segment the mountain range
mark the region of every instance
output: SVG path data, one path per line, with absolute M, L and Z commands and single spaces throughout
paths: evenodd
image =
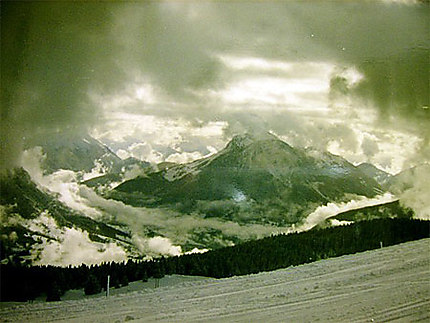
M 89 136 L 68 138 L 62 135 L 40 144 L 45 157 L 41 162 L 45 175 L 66 170 L 80 174 L 78 185 L 85 185 L 99 194 L 98 202 L 90 206 L 97 209 L 101 216 L 95 217 L 60 201 L 58 193 L 52 192 L 33 181 L 22 167 L 0 173 L 1 255 L 3 262 L 14 258 L 36 263 L 46 246 L 53 243 L 63 244 L 67 232 L 72 230 L 102 253 L 110 246 L 117 245 L 129 256 L 143 255 L 134 237 L 137 232 L 144 239 L 158 238 L 162 240 L 154 240 L 156 245 L 168 238 L 185 251 L 195 248 L 210 249 L 233 244 L 280 229 L 298 226 L 318 207 L 330 203 L 346 202 L 358 196 L 372 198 L 386 191 L 391 183 L 396 183 L 396 178 L 369 164 L 354 166 L 342 157 L 313 149 L 295 148 L 269 133 L 261 135 L 246 134 L 233 137 L 226 147 L 213 155 L 185 164 L 164 163 L 155 165 L 131 158 L 123 161 L 107 147 Z M 411 211 L 403 209 L 397 201 L 340 215 L 332 218 L 339 221 L 356 221 L 367 218 L 405 216 L 411 217 Z M 155 209 L 162 217 L 156 218 L 145 210 Z M 93 172 L 96 167 L 99 172 L 87 179 L 88 172 Z M 157 249 L 162 255 L 165 249 L 158 245 Z M 320 225 L 332 225 L 329 220 Z M 117 212 L 125 212 L 120 218 Z M 180 231 L 183 236 L 176 236 Z
M 124 182 L 111 191 L 107 196 L 134 206 L 157 207 L 169 207 L 185 213 L 198 212 L 207 217 L 220 217 L 239 222 L 250 221 L 261 223 L 274 223 L 278 225 L 291 225 L 299 222 L 317 206 L 332 202 L 344 201 L 354 195 L 372 197 L 383 192 L 381 185 L 371 176 L 341 157 L 311 149 L 294 148 L 268 133 L 259 137 L 247 134 L 234 137 L 224 149 L 213 155 L 187 164 L 176 165 L 152 172 Z

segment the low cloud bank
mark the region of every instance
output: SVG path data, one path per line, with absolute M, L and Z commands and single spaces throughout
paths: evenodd
M 130 206 L 118 201 L 105 199 L 86 186 L 79 184 L 73 171 L 61 170 L 50 175 L 44 175 L 40 167 L 40 160 L 45 158 L 38 147 L 27 151 L 23 155 L 23 165 L 30 174 L 35 182 L 57 194 L 59 199 L 70 207 L 83 213 L 97 220 L 110 220 L 125 224 L 131 232 L 133 244 L 142 255 L 152 257 L 160 255 L 177 255 L 188 252 L 183 249 L 185 245 L 201 247 L 201 241 L 212 242 L 222 245 L 232 245 L 236 239 L 245 240 L 256 239 L 282 232 L 299 232 L 309 230 L 325 220 L 345 211 L 390 202 L 396 199 L 400 196 L 400 200 L 403 205 L 413 208 L 419 218 L 429 218 L 430 209 L 427 200 L 428 195 L 426 184 L 430 181 L 429 174 L 429 166 L 416 169 L 413 173 L 404 176 L 405 188 L 395 196 L 389 193 L 373 198 L 360 197 L 345 203 L 330 203 L 319 207 L 307 217 L 302 225 L 295 227 L 281 227 L 257 224 L 240 224 L 231 221 L 214 218 L 205 218 L 197 214 L 180 214 L 174 211 L 166 209 L 154 209 Z M 59 242 L 50 242 L 42 256 L 43 261 L 57 263 L 63 258 L 65 262 L 77 260 L 86 262 L 110 256 L 122 255 L 113 244 L 95 247 L 88 244 L 87 233 L 73 229 L 64 231 L 64 238 Z M 72 244 L 72 236 L 77 241 L 81 241 L 80 245 Z M 96 254 L 99 258 L 94 256 L 94 250 L 106 250 Z M 68 258 L 68 254 L 73 254 L 74 258 Z M 89 252 L 85 251 L 87 245 Z
M 168 238 L 163 237 L 159 236 L 151 238 L 143 238 L 136 234 L 132 238 L 134 244 L 137 246 L 141 253 L 147 255 L 147 257 L 151 257 L 156 256 L 161 254 L 162 255 L 177 256 L 182 254 L 182 248 L 179 246 L 174 246 Z
M 51 265 L 62 266 L 86 264 L 99 264 L 103 262 L 112 261 L 122 262 L 127 259 L 126 252 L 119 246 L 114 243 L 102 243 L 91 241 L 88 232 L 73 228 L 62 228 L 57 225 L 54 219 L 50 216 L 48 212 L 43 212 L 34 220 L 23 219 L 17 216 L 16 220 L 20 220 L 20 224 L 32 231 L 40 234 L 33 237 L 42 242 L 33 246 L 31 253 L 35 265 Z
M 399 195 L 401 204 L 414 210 L 417 218 L 426 220 L 430 220 L 430 194 L 429 190 L 430 176 L 430 164 L 424 164 L 401 173 L 398 177 L 399 178 L 393 189 L 395 193 Z
M 96 220 L 112 220 L 127 225 L 132 235 L 132 242 L 136 248 L 143 255 L 151 257 L 162 255 L 177 255 L 190 252 L 201 252 L 206 250 L 200 249 L 202 236 L 205 241 L 211 241 L 220 245 L 233 245 L 235 239 L 246 240 L 255 239 L 284 231 L 288 228 L 256 224 L 249 224 L 243 225 L 230 221 L 213 218 L 206 219 L 197 214 L 182 214 L 166 209 L 153 209 L 133 207 L 118 201 L 105 199 L 86 186 L 79 183 L 77 173 L 69 170 L 61 170 L 49 175 L 44 175 L 41 166 L 41 161 L 45 158 L 39 146 L 23 152 L 21 165 L 29 172 L 31 177 L 41 188 L 57 194 L 58 199 L 72 209 L 79 211 Z M 86 241 L 87 233 L 83 232 L 79 233 L 68 230 L 62 242 L 51 242 L 42 256 L 44 263 L 50 262 L 59 263 L 59 259 L 64 259 L 64 263 L 76 259 L 83 262 L 86 256 L 90 262 L 95 261 L 92 254 L 73 246 L 69 248 L 63 247 L 64 243 L 69 244 L 70 240 L 66 237 L 79 236 L 79 241 Z M 188 251 L 180 247 L 186 245 L 197 245 L 192 250 Z M 67 258 L 68 253 L 75 253 L 75 258 Z M 104 245 L 105 250 L 111 250 L 112 246 Z M 89 246 L 90 251 L 95 249 Z M 82 242 L 82 248 L 86 244 Z
M 103 262 L 108 262 L 112 261 L 117 262 L 121 262 L 127 260 L 126 252 L 119 246 L 114 243 L 98 243 L 94 242 L 89 239 L 88 232 L 73 228 L 65 228 L 63 233 L 58 241 L 53 240 L 46 242 L 41 245 L 42 249 L 40 252 L 39 259 L 35 261 L 35 265 L 54 265 L 58 266 L 79 265 L 83 263 L 88 265 L 93 264 L 99 264 Z
M 355 209 L 391 202 L 397 199 L 390 193 L 385 193 L 384 195 L 373 198 L 368 198 L 363 196 L 359 196 L 356 200 L 352 200 L 348 202 L 342 203 L 329 203 L 326 205 L 318 207 L 315 211 L 308 215 L 304 223 L 296 228 L 289 230 L 292 232 L 300 232 L 309 230 L 321 223 L 327 219 L 335 216 L 340 213 Z

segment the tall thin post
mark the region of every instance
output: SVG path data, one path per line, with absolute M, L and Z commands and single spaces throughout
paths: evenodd
M 106 297 L 109 297 L 109 291 L 110 279 L 110 275 L 108 275 L 107 278 L 107 284 L 106 293 Z

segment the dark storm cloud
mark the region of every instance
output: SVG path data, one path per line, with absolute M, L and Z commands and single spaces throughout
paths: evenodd
M 1 69 L 2 73 L 1 86 L 1 133 L 2 152 L 1 165 L 7 167 L 15 164 L 23 138 L 31 139 L 36 133 L 42 133 L 48 130 L 72 130 L 78 127 L 82 132 L 97 116 L 97 112 L 88 103 L 86 95 L 89 84 L 93 81 L 102 77 L 104 66 L 99 65 L 98 56 L 109 57 L 113 49 L 104 37 L 109 19 L 109 13 L 104 5 L 60 2 L 3 2 L 1 8 Z M 103 65 L 108 62 L 104 58 Z
M 266 33 L 269 37 L 261 37 L 263 46 L 254 49 L 267 56 L 274 55 L 290 60 L 315 60 L 328 61 L 338 65 L 353 65 L 364 75 L 363 81 L 354 92 L 361 97 L 374 103 L 385 121 L 391 116 L 409 119 L 430 121 L 430 110 L 422 107 L 429 106 L 429 5 L 406 5 L 370 2 L 322 2 L 299 3 L 291 2 L 277 4 L 273 6 L 257 3 L 254 14 L 243 15 L 252 18 L 260 27 L 252 31 L 257 35 Z M 339 78 L 335 78 L 332 84 L 345 93 L 346 89 L 342 89 Z M 244 25 L 252 26 L 252 21 L 247 21 Z M 424 124 L 420 129 L 426 130 Z M 252 39 L 250 34 L 248 39 Z
M 342 66 L 353 66 L 365 76 L 361 83 L 351 89 L 338 78 L 331 82 L 341 94 L 352 95 L 371 102 L 380 112 L 381 120 L 388 120 L 393 116 L 416 126 L 416 132 L 423 136 L 428 133 L 429 107 L 428 39 L 429 19 L 428 4 L 412 5 L 339 1 L 289 2 L 205 2 L 201 3 L 151 2 L 114 3 L 110 2 L 2 2 L 1 67 L 2 72 L 1 123 L 2 167 L 13 165 L 18 157 L 22 137 L 30 138 L 36 133 L 66 128 L 81 131 L 97 121 L 99 111 L 89 101 L 88 92 L 111 95 L 119 92 L 131 83 L 147 82 L 154 86 L 167 102 L 183 103 L 176 106 L 171 104 L 150 106 L 144 104 L 134 107 L 137 113 L 204 121 L 223 120 L 230 122 L 230 129 L 263 128 L 291 130 L 303 128 L 299 120 L 285 113 L 284 122 L 267 115 L 266 123 L 258 124 L 258 118 L 268 112 L 255 112 L 257 117 L 249 117 L 245 108 L 241 114 L 219 104 L 195 92 L 225 88 L 233 72 L 228 70 L 217 57 L 219 53 L 289 62 L 325 62 Z M 304 135 L 310 129 L 303 129 Z
M 352 64 L 364 77 L 362 81 L 353 91 L 348 91 L 341 77 L 335 75 L 331 84 L 333 89 L 344 94 L 357 95 L 363 99 L 370 101 L 379 110 L 381 121 L 389 122 L 390 117 L 408 119 L 418 124 L 420 129 L 425 131 L 428 127 L 421 123 L 430 121 L 430 111 L 424 107 L 429 107 L 429 9 L 428 5 L 408 5 L 376 3 L 346 3 L 333 6 L 322 5 L 317 14 L 316 10 L 305 10 L 299 19 L 315 18 L 310 20 L 309 26 L 314 30 L 315 36 L 327 49 L 328 58 L 333 60 L 338 64 Z
M 428 144 L 430 140 L 429 77 L 430 56 L 429 51 L 430 12 L 428 3 L 411 5 L 376 2 L 317 1 L 302 3 L 296 2 L 278 3 L 274 5 L 260 3 L 244 8 L 237 4 L 237 15 L 230 17 L 236 24 L 241 25 L 238 21 L 243 20 L 243 39 L 255 39 L 253 53 L 270 58 L 283 59 L 287 61 L 326 61 L 338 66 L 353 67 L 364 76 L 360 82 L 351 87 L 341 75 L 334 75 L 330 85 L 332 89 L 329 99 L 344 95 L 357 98 L 352 109 L 358 109 L 362 102 L 367 102 L 378 111 L 380 126 L 411 131 L 423 139 L 422 147 L 418 153 L 422 158 L 428 156 Z M 246 14 L 239 15 L 241 9 Z M 246 30 L 246 26 L 255 26 Z M 329 135 L 325 130 L 324 134 Z
M 379 112 L 380 120 L 386 123 L 392 120 L 394 124 L 400 119 L 416 126 L 418 133 L 427 133 L 430 110 L 425 108 L 429 106 L 429 4 L 415 4 L 409 5 L 370 1 L 315 1 L 311 2 L 245 2 L 172 5 L 168 3 L 161 6 L 125 8 L 117 20 L 122 22 L 119 35 L 123 35 L 130 26 L 134 33 L 128 33 L 122 41 L 124 53 L 130 69 L 137 66 L 152 76 L 153 80 L 177 100 L 184 102 L 190 90 L 221 88 L 227 86 L 232 72 L 221 66 L 213 57 L 217 54 L 229 54 L 246 57 L 253 57 L 286 62 L 327 62 L 342 67 L 355 67 L 363 76 L 361 83 L 350 88 L 335 74 L 331 85 L 334 91 L 342 95 L 350 95 L 371 103 Z M 176 109 L 156 107 L 151 113 L 167 116 L 180 115 L 190 119 L 212 120 L 222 110 L 221 118 L 232 123 L 242 122 L 242 128 L 257 129 L 267 125 L 256 126 L 252 118 L 244 115 L 238 119 L 234 112 L 224 113 L 228 107 L 214 105 L 203 96 L 187 102 L 188 108 Z M 247 71 L 251 77 L 255 71 Z M 287 73 L 278 76 L 291 77 Z M 299 72 L 293 77 L 301 77 Z
M 121 48 L 117 54 L 120 61 L 120 66 L 130 74 L 148 76 L 150 81 L 160 86 L 163 92 L 178 98 L 182 101 L 187 94 L 187 90 L 213 86 L 216 82 L 220 66 L 218 61 L 210 55 L 219 42 L 215 26 L 211 26 L 202 19 L 192 19 L 192 10 L 198 10 L 206 5 L 180 3 L 143 3 L 139 2 L 118 7 L 114 21 L 115 26 L 112 30 L 112 38 L 119 44 Z

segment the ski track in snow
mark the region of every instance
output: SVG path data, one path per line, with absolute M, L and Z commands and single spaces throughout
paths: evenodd
M 14 306 L 3 306 L 0 310 L 0 322 L 122 322 L 126 321 L 147 322 L 320 322 L 430 322 L 430 238 L 381 249 L 319 261 L 314 263 L 269 272 L 223 279 L 209 279 L 185 282 L 174 286 L 169 286 L 114 295 L 108 298 L 101 297 L 50 303 L 37 303 Z

